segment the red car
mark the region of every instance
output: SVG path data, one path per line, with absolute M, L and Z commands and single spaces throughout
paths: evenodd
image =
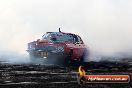
M 51 59 L 56 61 L 59 62 L 67 64 L 71 64 L 75 62 L 83 62 L 85 57 L 89 54 L 88 53 L 87 47 L 82 40 L 80 36 L 75 34 L 69 33 L 65 33 L 60 31 L 60 30 L 59 28 L 59 32 L 48 32 L 42 36 L 42 39 L 37 39 L 39 40 L 28 43 L 28 48 L 27 52 L 28 50 L 30 57 L 30 59 L 33 61 L 37 59 L 44 59 L 51 60 Z

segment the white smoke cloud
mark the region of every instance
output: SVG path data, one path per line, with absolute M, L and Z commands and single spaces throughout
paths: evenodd
M 132 19 L 132 1 L 130 0 L 77 0 L 1 0 L 0 3 L 0 47 L 3 51 L 4 49 L 13 51 L 21 53 L 28 53 L 24 50 L 26 50 L 26 44 L 29 42 L 41 37 L 45 32 L 50 31 L 58 31 L 58 27 L 62 27 L 62 31 L 76 33 L 80 35 L 88 46 L 92 49 L 91 50 L 99 54 L 106 55 L 115 55 L 117 54 L 128 55 L 132 53 L 132 25 L 131 27 Z

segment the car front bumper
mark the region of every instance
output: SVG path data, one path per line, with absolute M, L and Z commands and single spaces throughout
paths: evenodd
M 42 58 L 65 58 L 65 53 L 63 52 L 56 52 L 46 51 L 40 50 L 32 51 L 34 50 L 30 51 L 32 50 L 26 50 L 28 51 L 30 55 L 34 55 L 35 57 Z

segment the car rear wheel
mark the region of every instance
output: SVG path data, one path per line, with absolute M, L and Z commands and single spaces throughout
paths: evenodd
M 88 59 L 88 53 L 89 55 L 88 49 L 85 49 L 80 59 L 81 64 L 82 63 L 85 62 L 85 59 Z

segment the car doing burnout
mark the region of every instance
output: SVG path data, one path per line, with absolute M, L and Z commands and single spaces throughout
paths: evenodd
M 82 40 L 81 37 L 75 34 L 69 33 L 65 33 L 60 31 L 60 30 L 59 28 L 59 32 L 48 32 L 42 36 L 42 39 L 37 39 L 39 40 L 28 43 L 28 49 L 27 51 L 29 52 L 30 58 L 32 61 L 36 61 L 35 60 L 40 58 L 43 59 L 48 59 L 46 60 L 55 59 L 57 61 L 67 64 L 71 64 L 75 62 L 83 62 L 85 57 L 87 56 L 87 47 Z

